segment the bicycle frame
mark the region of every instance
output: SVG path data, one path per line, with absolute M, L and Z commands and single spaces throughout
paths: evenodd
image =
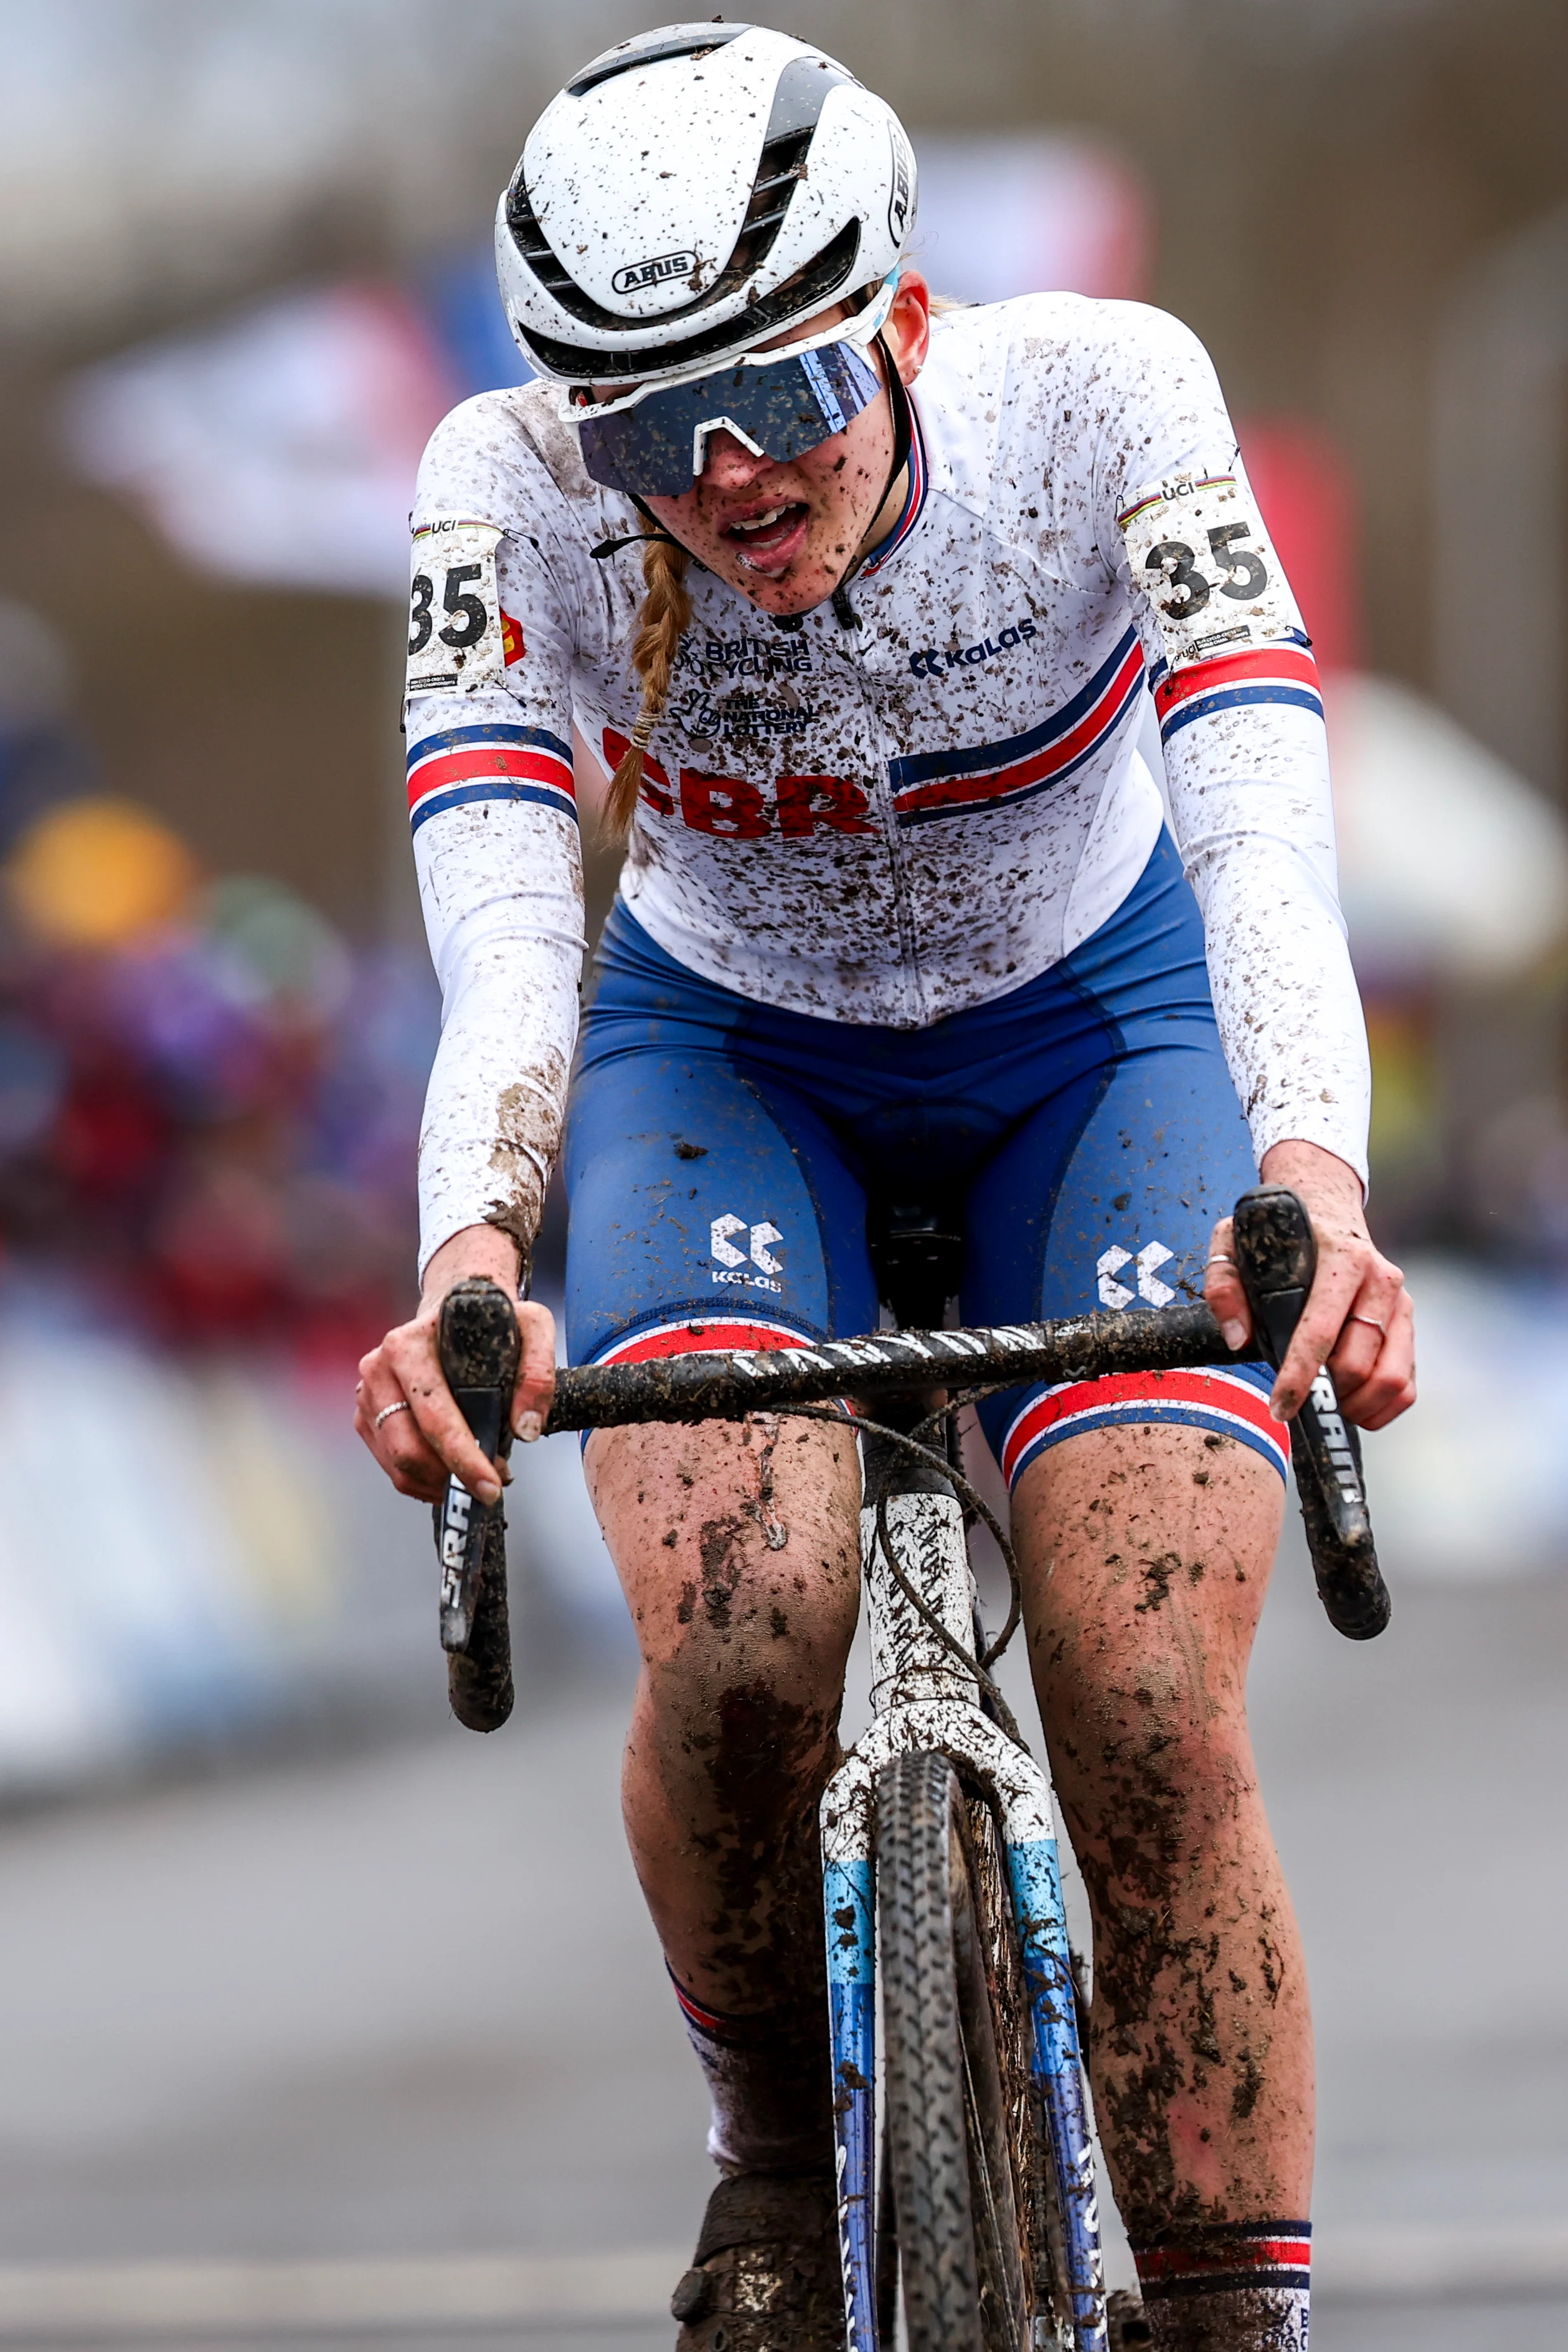
M 1076 2352 L 1105 2352 L 1106 2332 L 1091 2137 L 1087 2111 L 1051 1790 L 1045 1771 L 976 1705 L 976 1685 L 899 1587 L 882 1553 L 874 1509 L 861 1515 L 861 1540 L 871 1644 L 873 1722 L 828 1784 L 821 1806 L 839 2218 L 848 2352 L 878 2352 L 875 2280 L 875 2095 L 876 1915 L 874 1861 L 876 1787 L 882 1769 L 897 1753 L 940 1749 L 994 1802 L 1001 1827 L 1034 2028 L 1033 2069 L 1042 2097 L 1062 2217 Z M 886 1518 L 907 1580 L 952 1636 L 969 1649 L 973 1640 L 973 1597 L 961 1507 L 952 1494 L 906 1492 L 889 1498 Z

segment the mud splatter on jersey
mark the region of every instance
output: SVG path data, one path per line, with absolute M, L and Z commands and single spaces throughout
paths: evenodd
M 1144 693 L 1155 694 L 1177 841 L 1205 917 L 1211 982 L 1228 1064 L 1258 1152 L 1288 1136 L 1318 1142 L 1363 1170 L 1368 1082 L 1364 1033 L 1338 909 L 1326 745 L 1310 643 L 1252 499 L 1212 365 L 1187 329 L 1144 306 L 1040 295 L 942 317 L 913 397 L 919 437 L 904 514 L 851 592 L 860 627 L 844 628 L 826 604 L 785 631 L 711 575 L 692 568 L 693 617 L 651 753 L 621 890 L 647 931 L 691 971 L 762 1002 L 835 1020 L 915 1029 L 1018 988 L 1070 952 L 1118 908 L 1142 872 L 1163 821 L 1159 795 L 1135 745 Z M 552 388 L 537 384 L 468 401 L 437 429 L 418 479 L 407 727 L 416 860 L 446 1013 L 420 1153 L 425 1255 L 464 1224 L 489 1220 L 529 1239 L 559 1139 L 582 959 L 581 868 L 569 745 L 574 725 L 612 767 L 640 704 L 629 656 L 642 590 L 636 552 L 595 563 L 593 546 L 638 525 L 629 503 L 589 481 Z

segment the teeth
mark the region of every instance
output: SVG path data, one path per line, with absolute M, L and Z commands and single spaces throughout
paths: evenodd
M 782 506 L 750 521 L 738 521 L 731 527 L 736 531 L 755 532 L 772 526 L 787 511 L 787 506 Z

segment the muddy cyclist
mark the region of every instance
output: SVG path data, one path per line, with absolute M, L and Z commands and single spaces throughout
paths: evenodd
M 414 848 L 446 1013 L 421 1147 L 423 1305 L 364 1360 L 358 1425 L 400 1491 L 433 1498 L 451 1467 L 488 1500 L 497 1486 L 439 1380 L 433 1318 L 455 1279 L 487 1273 L 516 1297 L 558 1153 L 571 1202 L 565 1342 L 572 1361 L 621 1361 L 714 1345 L 783 1348 L 877 1325 L 870 1235 L 912 1190 L 963 1235 L 962 1313 L 981 1325 L 1206 1295 L 1234 1347 L 1249 1338 L 1222 1211 L 1263 1171 L 1309 1204 L 1320 1252 L 1310 1306 L 1285 1364 L 1020 1389 L 984 1407 L 984 1432 L 1009 1484 L 1042 1727 L 1094 1916 L 1091 2070 L 1102 2137 L 1160 2352 L 1306 2345 L 1313 2076 L 1302 1952 L 1260 1799 L 1244 1710 L 1244 1675 L 1280 1525 L 1286 1420 L 1325 1359 L 1350 1418 L 1377 1428 L 1414 1398 L 1409 1299 L 1363 1221 L 1367 1049 L 1339 911 L 1322 710 L 1310 642 L 1252 497 L 1212 365 L 1191 332 L 1154 309 L 1057 294 L 937 311 L 915 266 L 916 159 L 891 110 L 820 50 L 759 26 L 668 26 L 595 58 L 533 127 L 496 220 L 500 292 L 533 381 L 466 403 L 436 433 L 418 479 L 405 719 Z M 858 1457 L 849 1427 L 753 1422 L 597 1433 L 585 1472 L 642 1647 L 624 1785 L 631 1851 L 711 2099 L 716 2186 L 680 2305 L 682 2352 L 822 2352 L 843 2342 L 832 2205 L 816 1825 L 858 1605 Z M 581 1025 L 582 889 L 575 776 L 601 769 L 626 860 Z M 514 1426 L 536 1436 L 553 1376 L 551 1316 L 527 1303 Z M 1137 741 L 1146 695 L 1159 718 L 1172 825 Z

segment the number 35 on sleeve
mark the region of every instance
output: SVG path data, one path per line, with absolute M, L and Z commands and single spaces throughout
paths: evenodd
M 473 688 L 498 681 L 505 673 L 496 568 L 496 550 L 502 534 L 498 527 L 474 520 L 437 519 L 415 530 L 409 619 L 407 689 L 409 693 Z
M 1159 625 L 1170 668 L 1298 633 L 1300 615 L 1249 493 L 1230 476 L 1200 479 L 1184 478 L 1143 491 L 1119 518 L 1134 584 L 1147 597 Z

